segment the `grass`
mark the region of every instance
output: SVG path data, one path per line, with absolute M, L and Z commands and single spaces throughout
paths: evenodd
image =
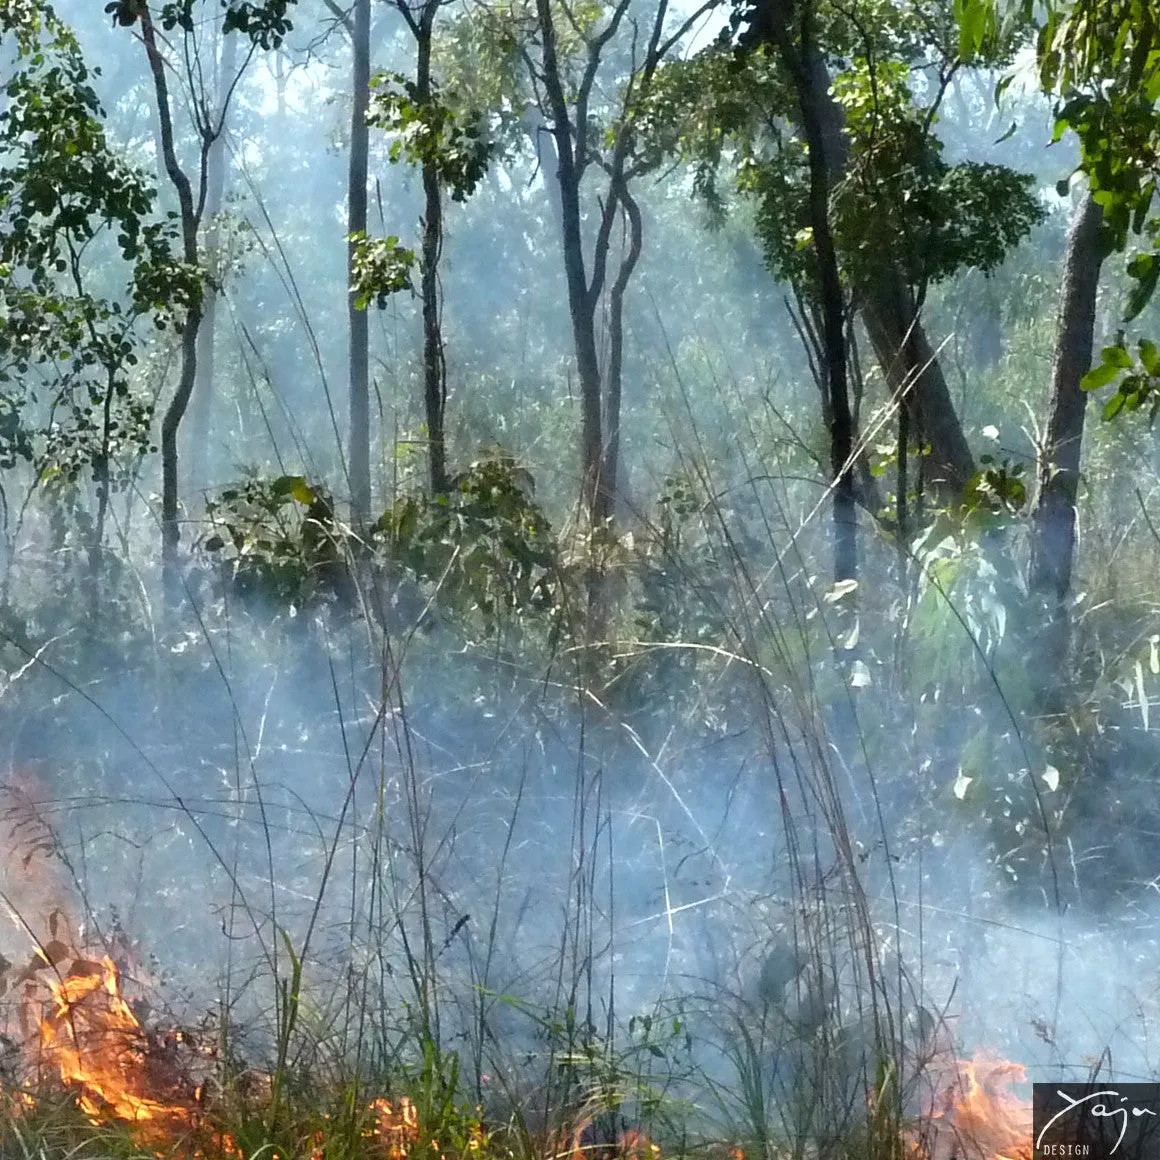
M 96 902 L 115 880 L 139 880 L 122 924 L 154 936 L 161 967 L 199 981 L 182 1017 L 145 1019 L 160 1034 L 211 1010 L 214 1018 L 183 1040 L 212 1046 L 180 1057 L 195 1072 L 183 1101 L 191 1127 L 157 1135 L 77 1107 L 78 1089 L 41 1072 L 33 1107 L 8 1083 L 2 1149 L 23 1159 L 178 1152 L 309 1160 L 450 1160 L 467 1154 L 511 1160 L 672 1157 L 819 1160 L 909 1156 L 916 1083 L 929 1047 L 913 1030 L 938 983 L 924 961 L 925 881 L 947 797 L 921 763 L 955 749 L 957 737 L 928 749 L 910 700 L 916 607 L 907 581 L 845 596 L 811 576 L 810 528 L 792 525 L 790 498 L 777 481 L 751 481 L 744 513 L 715 486 L 701 459 L 682 464 L 696 498 L 676 545 L 627 581 L 604 641 L 591 649 L 569 625 L 525 627 L 491 650 L 416 630 L 392 635 L 376 617 L 314 624 L 315 639 L 287 644 L 286 623 L 228 608 L 160 639 L 153 661 L 167 680 L 159 702 L 139 690 L 105 711 L 101 669 L 88 684 L 72 677 L 69 695 L 117 721 L 159 722 L 155 739 L 82 746 L 50 773 L 83 787 L 75 796 L 28 792 L 20 838 L 50 882 L 23 894 L 8 884 L 26 955 L 50 947 L 48 898 L 64 893 L 87 929 L 70 950 L 90 958 L 111 947 L 107 908 Z M 660 640 L 635 629 L 634 584 L 649 591 Z M 115 793 L 91 792 L 127 754 L 135 764 Z M 120 964 L 142 976 L 148 956 L 128 941 Z M 978 687 L 939 715 L 957 730 Z M 186 942 L 165 937 L 177 917 L 190 920 Z M 867 569 L 895 567 L 895 551 L 883 547 Z M 918 893 L 907 898 L 899 877 L 917 868 Z M 872 685 L 854 684 L 855 661 L 874 677 Z M 746 545 L 756 527 L 767 540 L 760 553 Z M 57 675 L 42 665 L 46 703 Z

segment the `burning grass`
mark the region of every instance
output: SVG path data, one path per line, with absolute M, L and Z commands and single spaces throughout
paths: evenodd
M 123 972 L 109 956 L 88 959 L 57 940 L 39 948 L 21 971 L 8 966 L 0 975 L 0 987 L 17 996 L 17 1064 L 3 1090 L 9 1126 L 25 1124 L 67 1100 L 94 1133 L 121 1132 L 128 1145 L 162 1156 L 241 1158 L 265 1153 L 275 1160 L 461 1160 L 663 1160 L 660 1146 L 640 1131 L 623 1127 L 605 1142 L 598 1139 L 591 1110 L 579 1114 L 573 1122 L 519 1148 L 501 1133 L 488 1131 L 478 1110 L 468 1115 L 446 1103 L 427 1114 L 410 1095 L 358 1099 L 347 1093 L 339 1110 L 319 1114 L 279 1104 L 274 1078 L 231 1085 L 217 1049 L 182 1031 L 145 1028 L 123 993 Z M 933 1067 L 934 1091 L 927 1113 L 886 1151 L 915 1160 L 1030 1160 L 1031 1109 L 1010 1088 L 1026 1078 L 1020 1065 L 980 1055 L 968 1063 Z M 752 1151 L 735 1145 L 724 1150 L 731 1160 L 757 1160 Z M 781 1160 L 782 1151 L 767 1144 L 759 1160 Z
M 913 1154 L 922 1160 L 1032 1160 L 1032 1106 L 1011 1090 L 1013 1084 L 1027 1082 L 1023 1065 L 980 1052 L 971 1060 L 931 1069 L 936 1085 L 930 1109 L 910 1136 Z
M 123 940 L 94 950 L 79 941 L 59 899 L 67 894 L 46 867 L 57 853 L 29 806 L 21 816 L 25 853 L 17 858 L 18 841 L 0 859 L 15 864 L 46 920 L 33 926 L 4 898 L 32 951 L 21 966 L 0 957 L 0 1049 L 0 1160 L 55 1160 L 152 1154 L 205 1160 L 663 1160 L 662 1146 L 636 1126 L 596 1127 L 610 1118 L 598 1100 L 549 1117 L 554 1125 L 538 1132 L 505 1130 L 503 1124 L 486 1124 L 482 1109 L 460 1105 L 456 1068 L 445 1076 L 432 1046 L 424 1056 L 426 1069 L 409 1091 L 373 1091 L 364 1079 L 313 1091 L 297 1077 L 239 1066 L 220 1037 L 176 1027 L 148 1026 L 125 987 L 134 977 L 131 948 Z M 1010 1090 L 1025 1078 L 1020 1065 L 979 1055 L 968 1064 L 934 1060 L 930 1068 L 932 1097 L 918 1123 L 904 1129 L 887 1117 L 884 1130 L 838 1151 L 834 1160 L 1031 1160 L 1031 1108 Z M 665 1145 L 665 1155 L 715 1160 L 795 1160 L 802 1153 L 770 1141 L 692 1146 L 682 1132 Z M 300 977 L 280 992 L 297 1007 Z

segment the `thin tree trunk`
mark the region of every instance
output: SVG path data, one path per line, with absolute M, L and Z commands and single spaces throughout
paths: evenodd
M 834 577 L 837 582 L 857 578 L 856 502 L 853 421 L 849 399 L 844 297 L 839 264 L 830 224 L 829 199 L 842 140 L 841 123 L 828 92 L 828 77 L 813 42 L 814 14 L 812 0 L 803 0 L 796 42 L 789 25 L 790 12 L 784 9 L 772 15 L 765 29 L 796 89 L 801 131 L 807 145 L 809 161 L 809 223 L 812 231 L 822 324 L 820 381 L 826 387 L 823 407 L 830 433 L 831 467 L 833 475 Z
M 609 361 L 603 419 L 605 445 L 601 478 L 604 489 L 613 497 L 612 507 L 621 495 L 619 480 L 620 424 L 622 404 L 623 351 L 623 300 L 629 282 L 641 255 L 643 239 L 643 223 L 639 206 L 630 193 L 625 182 L 619 184 L 619 200 L 624 209 L 629 225 L 628 251 L 622 260 L 617 277 L 609 294 Z
M 582 502 L 593 523 L 601 522 L 608 514 L 607 489 L 602 485 L 601 474 L 603 456 L 601 382 L 595 327 L 596 296 L 588 288 L 583 252 L 580 195 L 581 172 L 574 149 L 571 124 L 558 58 L 551 0 L 536 0 L 537 16 L 543 43 L 543 78 L 553 122 L 552 131 L 556 146 L 562 245 L 568 298 L 581 398 L 581 434 Z
M 425 162 L 422 167 L 422 182 L 424 194 L 424 213 L 422 221 L 421 292 L 424 341 L 423 348 L 424 390 L 428 442 L 430 487 L 433 497 L 447 492 L 446 446 L 445 437 L 446 367 L 441 327 L 438 272 L 443 240 L 442 192 L 435 162 Z M 431 59 L 433 21 L 437 8 L 435 0 L 428 0 L 416 29 L 417 47 L 416 95 L 420 106 L 430 101 L 432 96 Z
M 1091 366 L 1099 279 L 1104 254 L 1101 236 L 1102 211 L 1089 192 L 1076 216 L 1068 236 L 1061 291 L 1047 432 L 1038 467 L 1038 492 L 1032 516 L 1029 588 L 1049 603 L 1055 616 L 1062 615 L 1070 589 L 1076 536 L 1076 504 L 1087 397 L 1080 384 Z
M 102 402 L 102 434 L 100 451 L 94 463 L 94 472 L 97 496 L 97 511 L 89 553 L 89 560 L 92 602 L 90 611 L 95 620 L 99 610 L 100 592 L 99 583 L 105 530 L 111 495 L 111 478 L 110 453 L 112 434 L 112 405 L 117 393 L 117 381 L 114 369 L 107 366 L 104 396 Z
M 349 461 L 352 523 L 356 530 L 364 529 L 370 521 L 371 496 L 370 463 L 369 322 L 367 311 L 358 309 L 353 288 L 356 242 L 348 241 L 349 417 Z M 352 36 L 352 107 L 348 186 L 347 230 L 350 235 L 365 235 L 367 227 L 369 129 L 366 116 L 369 108 L 371 0 L 355 0 Z
M 190 304 L 181 331 L 181 362 L 177 388 L 164 414 L 161 427 L 162 486 L 162 510 L 161 514 L 163 586 L 168 607 L 175 608 L 180 598 L 178 548 L 180 540 L 179 513 L 178 432 L 193 390 L 196 376 L 198 334 L 203 315 L 201 295 L 196 294 Z M 171 109 L 164 63 L 158 49 L 151 14 L 143 2 L 140 11 L 141 33 L 153 79 L 158 112 L 162 154 L 167 174 L 178 198 L 184 260 L 192 269 L 199 266 L 198 232 L 200 204 L 196 208 L 190 181 L 178 162 L 175 149 Z M 201 172 L 204 184 L 205 158 L 213 139 L 203 134 Z
M 205 488 L 209 483 L 209 444 L 215 385 L 215 348 L 218 289 L 221 281 L 220 226 L 217 219 L 223 204 L 227 164 L 223 131 L 214 141 L 207 155 L 207 192 L 205 212 L 210 222 L 204 247 L 208 273 L 204 295 L 204 318 L 199 334 L 197 356 L 197 374 L 191 406 L 191 480 L 193 488 Z M 216 117 L 222 119 L 236 69 L 237 38 L 231 35 L 222 37 L 219 68 Z
M 829 198 L 831 179 L 827 158 L 824 117 L 804 63 L 812 54 L 812 7 L 808 0 L 802 11 L 800 52 L 794 47 L 784 26 L 777 31 L 782 57 L 797 83 L 803 131 L 809 152 L 810 189 L 809 193 L 810 221 L 817 264 L 823 326 L 823 377 L 827 387 L 830 416 L 831 466 L 833 474 L 834 572 L 835 582 L 857 578 L 856 503 L 853 452 L 853 425 L 848 392 L 844 301 L 838 261 L 829 220 Z

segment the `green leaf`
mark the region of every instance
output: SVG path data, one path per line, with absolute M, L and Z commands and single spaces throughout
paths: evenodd
M 305 506 L 313 504 L 318 497 L 316 491 L 300 478 L 299 478 L 291 490 L 291 494 L 296 501 Z
M 1123 344 L 1117 344 L 1103 348 L 1102 359 L 1104 363 L 1122 369 L 1130 369 L 1133 364 L 1132 357 Z
M 1132 259 L 1128 266 L 1128 274 L 1136 280 L 1129 293 L 1123 320 L 1128 323 L 1138 316 L 1151 299 L 1160 278 L 1160 261 L 1155 254 L 1141 254 Z
M 296 493 L 297 489 L 307 486 L 304 477 L 287 475 L 274 479 L 270 485 L 271 493 L 276 496 L 283 497 L 289 495 L 297 497 Z M 307 503 L 312 501 L 307 499 Z
M 1081 389 L 1087 391 L 1097 390 L 1111 383 L 1118 377 L 1119 368 L 1108 363 L 1103 363 L 1087 373 L 1081 381 Z
M 1147 339 L 1141 339 L 1138 344 L 1140 362 L 1148 374 L 1154 377 L 1160 377 L 1160 351 L 1152 341 Z
M 955 0 L 955 15 L 959 26 L 960 40 L 960 55 L 967 59 L 978 54 L 995 32 L 994 9 L 990 0 Z

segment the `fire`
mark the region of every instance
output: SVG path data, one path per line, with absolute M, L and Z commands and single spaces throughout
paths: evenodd
M 600 1140 L 596 1125 L 596 1117 L 590 1113 L 584 1113 L 576 1122 L 570 1133 L 563 1133 L 563 1146 L 561 1146 L 561 1134 L 557 1133 L 550 1141 L 546 1150 L 549 1160 L 661 1160 L 661 1149 L 641 1131 L 626 1127 L 619 1128 L 615 1135 L 615 1143 L 611 1142 L 611 1132 L 606 1140 Z
M 375 1123 L 372 1134 L 382 1142 L 383 1154 L 387 1160 L 405 1160 L 409 1148 L 418 1141 L 420 1135 L 417 1110 L 414 1103 L 405 1095 L 398 1103 L 398 1110 L 385 1098 L 379 1097 L 372 1101 L 369 1110 L 374 1113 Z
M 970 1062 L 955 1063 L 949 1080 L 936 1095 L 931 1108 L 913 1142 L 915 1154 L 925 1160 L 1032 1160 L 1032 1105 L 1009 1090 L 1012 1084 L 1027 1082 L 1022 1064 L 996 1059 L 980 1051 Z
M 9 843 L 0 843 L 0 905 L 34 949 L 21 965 L 0 954 L 0 1049 L 11 1048 L 14 1059 L 0 1059 L 8 1081 L 0 1089 L 4 1109 L 14 1115 L 38 1108 L 48 1087 L 64 1088 L 93 1125 L 128 1124 L 136 1142 L 160 1154 L 179 1151 L 191 1160 L 213 1156 L 239 1160 L 245 1155 L 232 1135 L 220 1127 L 229 1097 L 240 1096 L 259 1116 L 270 1109 L 276 1085 L 268 1072 L 248 1071 L 224 1081 L 215 1047 L 181 1030 L 145 1028 L 122 989 L 125 967 L 135 959 L 129 942 L 119 931 L 97 951 L 89 952 L 68 915 L 66 886 L 59 879 L 55 839 L 43 816 L 35 786 L 27 778 L 20 786 L 0 786 L 0 821 L 11 825 Z M 381 1097 L 366 1102 L 360 1129 L 368 1160 L 441 1160 L 482 1155 L 488 1138 L 478 1115 L 468 1115 L 455 1123 L 455 1146 L 446 1151 L 420 1121 L 419 1110 L 409 1097 L 392 1100 Z M 302 1137 L 311 1160 L 327 1160 L 326 1133 L 306 1130 Z M 650 1156 L 626 1151 L 623 1160 L 654 1160 Z M 274 1159 L 286 1155 L 271 1148 Z
M 76 954 L 60 941 L 39 947 L 26 967 L 19 972 L 0 959 L 0 994 L 8 990 L 23 993 L 19 1019 L 28 1087 L 3 1095 L 28 1107 L 35 1107 L 37 1085 L 51 1075 L 75 1094 L 77 1104 L 94 1125 L 119 1121 L 130 1125 L 137 1140 L 160 1153 L 185 1144 L 182 1154 L 201 1160 L 208 1154 L 239 1158 L 242 1154 L 229 1134 L 209 1128 L 213 1107 L 204 1097 L 204 1085 L 212 1073 L 213 1053 L 200 1048 L 181 1032 L 162 1033 L 144 1028 L 122 991 L 122 971 L 107 954 L 97 962 Z M 379 1096 L 365 1105 L 366 1120 L 362 1135 L 372 1160 L 406 1160 L 417 1153 L 432 1160 L 445 1160 L 439 1141 L 423 1136 L 416 1103 L 404 1095 L 394 1101 Z M 487 1138 L 480 1122 L 470 1119 L 461 1154 L 481 1155 Z M 325 1135 L 314 1134 L 310 1160 L 326 1160 Z M 653 1160 L 642 1152 L 625 1150 L 624 1160 Z M 251 1085 L 269 1094 L 270 1083 Z M 193 1077 L 201 1070 L 201 1083 Z
M 51 995 L 50 1007 L 39 1018 L 40 1060 L 55 1065 L 63 1083 L 76 1087 L 80 1106 L 91 1119 L 115 1118 L 139 1125 L 149 1123 L 167 1138 L 196 1126 L 197 1114 L 196 1091 L 181 1090 L 189 1086 L 173 1058 L 175 1052 L 155 1037 L 148 1036 L 121 993 L 120 974 L 115 963 L 105 955 L 100 964 L 74 963 L 74 972 L 63 978 L 47 980 Z

